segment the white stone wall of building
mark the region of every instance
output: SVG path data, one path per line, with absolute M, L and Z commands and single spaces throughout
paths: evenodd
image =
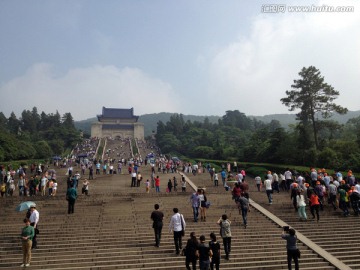
M 138 123 L 134 123 L 134 138 L 141 140 L 144 140 L 144 124 L 142 123 L 136 122 Z
M 100 122 L 96 122 L 91 125 L 91 137 L 97 137 L 101 138 L 103 137 L 102 134 L 102 124 Z
M 139 122 L 133 123 L 133 128 L 132 130 L 114 129 L 108 129 L 102 130 L 102 124 L 104 123 L 98 122 L 92 124 L 91 129 L 91 137 L 97 137 L 101 138 L 106 137 L 110 137 L 114 138 L 118 136 L 122 138 L 126 138 L 133 137 L 142 140 L 144 140 L 144 124 Z M 107 125 L 110 122 L 106 122 Z

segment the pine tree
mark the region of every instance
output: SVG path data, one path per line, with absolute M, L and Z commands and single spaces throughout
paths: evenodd
M 346 114 L 348 110 L 332 102 L 339 96 L 339 92 L 335 90 L 332 86 L 324 82 L 324 78 L 321 74 L 320 71 L 313 66 L 306 68 L 304 66 L 299 74 L 301 78 L 297 80 L 293 80 L 295 84 L 291 85 L 292 90 L 286 91 L 287 97 L 281 99 L 281 102 L 289 108 L 290 112 L 300 108 L 300 111 L 297 115 L 297 119 L 302 122 L 303 126 L 307 126 L 310 122 L 312 129 L 316 149 L 319 149 L 317 120 L 316 116 L 319 112 L 324 119 L 329 118 L 335 112 L 341 114 Z

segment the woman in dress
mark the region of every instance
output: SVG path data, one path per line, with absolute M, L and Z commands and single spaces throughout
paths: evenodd
M 206 209 L 207 209 L 206 207 L 207 197 L 206 197 L 204 189 L 200 189 L 199 197 L 200 201 L 200 207 L 201 221 L 206 221 Z

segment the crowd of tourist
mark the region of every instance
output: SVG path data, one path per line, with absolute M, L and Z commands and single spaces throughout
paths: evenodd
M 350 216 L 351 208 L 354 215 L 359 216 L 360 212 L 360 180 L 355 177 L 350 169 L 344 177 L 340 171 L 334 171 L 331 175 L 324 169 L 320 169 L 310 168 L 309 173 L 301 174 L 293 173 L 289 168 L 279 175 L 268 171 L 263 182 L 260 176 L 254 178 L 259 192 L 262 185 L 265 189 L 270 204 L 272 203 L 274 191 L 278 192 L 288 192 L 294 209 L 298 214 L 300 220 L 305 221 L 308 219 L 306 212 L 306 206 L 309 205 L 311 215 L 313 219 L 320 220 L 320 213 L 326 205 L 330 206 L 334 211 L 340 209 L 345 217 Z
M 17 188 L 19 196 L 56 196 L 58 186 L 57 179 L 56 171 L 52 169 L 48 169 L 48 167 L 41 164 L 37 165 L 33 164 L 36 169 L 29 171 L 26 166 L 20 166 L 18 169 L 14 170 L 11 165 L 7 166 L 7 167 L 0 165 L 1 174 L 0 185 L 0 191 L 1 197 L 13 196 Z
M 129 147 L 129 140 L 123 139 L 121 146 L 106 148 L 104 158 L 97 160 L 95 156 L 97 140 L 86 140 L 75 149 L 73 154 L 70 158 L 54 159 L 54 167 L 66 168 L 67 186 L 68 214 L 73 214 L 79 183 L 83 179 L 81 193 L 88 196 L 90 181 L 98 175 L 129 174 L 131 188 L 145 187 L 145 192 L 149 193 L 152 187 L 156 192 L 160 192 L 160 178 L 167 178 L 166 193 L 177 192 L 180 184 L 182 193 L 186 191 L 186 174 L 196 174 L 208 173 L 214 186 L 218 188 L 220 176 L 225 190 L 231 190 L 232 198 L 236 204 L 243 220 L 243 227 L 247 228 L 247 214 L 249 210 L 249 186 L 245 171 L 237 166 L 236 162 L 223 164 L 219 172 L 209 164 L 183 162 L 160 155 L 153 154 L 143 159 L 140 154 L 127 156 L 124 146 Z M 320 221 L 320 214 L 324 207 L 331 207 L 336 212 L 339 208 L 345 217 L 349 216 L 352 209 L 354 215 L 360 215 L 360 183 L 349 169 L 345 177 L 338 171 L 330 174 L 325 170 L 316 170 L 312 168 L 309 173 L 302 175 L 288 169 L 278 174 L 274 172 L 268 171 L 265 177 L 256 176 L 254 183 L 258 191 L 265 191 L 270 206 L 274 200 L 274 193 L 287 192 L 295 211 L 297 212 L 300 220 L 304 221 L 309 220 L 305 209 L 308 204 L 312 218 Z M 45 164 L 32 164 L 29 168 L 22 166 L 16 169 L 1 166 L 0 192 L 2 197 L 13 196 L 17 188 L 20 196 L 56 196 L 58 185 L 56 171 Z M 219 269 L 221 249 L 215 233 L 209 235 L 210 242 L 206 242 L 206 237 L 202 234 L 199 239 L 192 231 L 184 249 L 186 269 L 190 269 L 190 264 L 194 270 L 199 259 L 200 269 Z M 205 188 L 200 188 L 195 192 L 188 198 L 193 211 L 193 220 L 205 222 L 209 204 Z M 169 229 L 174 235 L 176 254 L 180 254 L 182 250 L 182 239 L 186 224 L 183 216 L 175 207 L 170 221 Z M 217 222 L 220 228 L 220 236 L 223 241 L 223 250 L 225 254 L 225 259 L 229 259 L 231 251 L 231 223 L 225 213 Z M 155 209 L 151 216 L 155 235 L 155 247 L 160 246 L 163 215 L 159 209 L 159 205 L 155 205 Z M 28 240 L 36 241 L 36 234 L 29 229 L 30 219 L 25 219 L 22 238 L 26 252 L 23 265 L 31 264 L 28 258 Z M 136 141 L 137 147 L 142 149 L 153 150 L 153 146 L 149 145 L 142 141 Z M 149 165 L 152 170 L 148 179 L 141 172 L 140 167 Z M 292 245 L 288 250 L 288 260 L 293 260 L 298 264 Z M 288 243 L 294 239 L 294 233 L 291 229 L 288 234 L 282 236 Z M 181 179 L 177 178 L 174 174 L 180 172 Z

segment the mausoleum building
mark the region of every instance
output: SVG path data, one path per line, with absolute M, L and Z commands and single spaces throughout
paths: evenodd
M 101 115 L 97 115 L 98 121 L 92 124 L 91 129 L 91 137 L 100 137 L 98 138 L 106 137 L 110 137 L 114 138 L 118 137 L 123 138 L 136 138 L 142 140 L 144 139 L 144 124 L 139 122 L 138 123 L 139 116 L 135 116 L 133 108 L 129 109 L 107 108 L 103 106 Z

